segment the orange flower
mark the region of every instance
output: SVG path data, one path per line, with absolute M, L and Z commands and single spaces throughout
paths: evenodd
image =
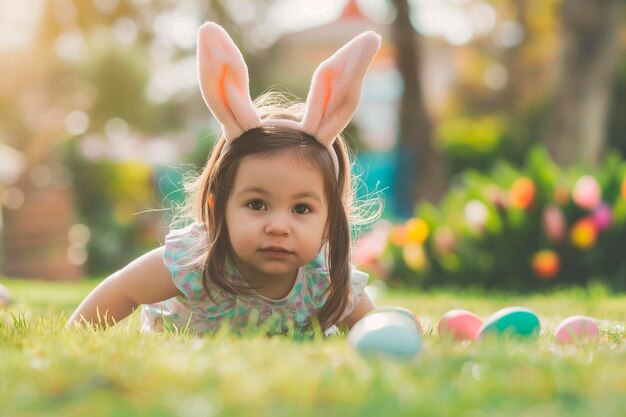
M 406 241 L 420 245 L 424 243 L 427 238 L 429 234 L 429 229 L 425 221 L 419 218 L 411 218 L 405 223 L 406 235 Z
M 596 243 L 598 232 L 593 219 L 589 218 L 583 218 L 576 222 L 572 227 L 570 231 L 570 240 L 573 246 L 579 249 L 588 250 L 592 248 Z
M 621 193 L 623 198 L 626 199 L 626 176 L 623 180 L 621 187 Z
M 407 241 L 407 233 L 405 225 L 396 225 L 392 227 L 389 236 L 389 240 L 394 246 L 398 247 L 402 247 Z
M 525 210 L 533 203 L 535 195 L 535 186 L 531 179 L 527 177 L 520 177 L 513 183 L 511 188 L 509 192 L 509 196 L 510 204 L 515 207 L 521 209 Z
M 560 269 L 560 258 L 553 250 L 544 249 L 535 253 L 532 258 L 532 268 L 537 276 L 543 279 L 553 279 L 558 273 Z

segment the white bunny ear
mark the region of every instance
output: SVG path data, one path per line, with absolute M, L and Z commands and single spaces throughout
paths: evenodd
M 209 22 L 199 28 L 197 49 L 198 63 L 198 73 L 201 92 L 205 102 L 214 116 L 221 124 L 224 136 L 228 140 L 237 139 L 244 131 L 260 126 L 260 119 L 256 112 L 250 96 L 248 70 L 242 55 L 240 51 L 225 30 L 215 23 Z
M 330 150 L 334 140 L 348 124 L 354 113 L 359 102 L 363 78 L 380 47 L 381 39 L 379 35 L 371 31 L 360 34 L 341 48 L 332 56 L 321 64 L 314 73 L 308 96 L 304 115 L 301 124 L 303 130 L 313 136 Z

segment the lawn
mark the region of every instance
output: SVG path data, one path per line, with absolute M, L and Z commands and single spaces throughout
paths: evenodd
M 0 283 L 10 288 L 16 301 L 10 308 L 0 309 L 0 416 L 187 416 L 414 416 L 623 416 L 626 409 L 626 296 L 610 294 L 601 287 L 522 297 L 481 293 L 388 291 L 377 298 L 378 305 L 397 305 L 410 308 L 422 317 L 427 331 L 424 350 L 413 360 L 399 360 L 382 357 L 362 357 L 350 348 L 343 336 L 300 341 L 286 336 L 269 338 L 255 333 L 238 338 L 225 334 L 202 338 L 181 334 L 140 334 L 135 316 L 110 330 L 95 332 L 86 329 L 66 331 L 63 327 L 65 319 L 96 282 L 86 281 L 76 285 L 0 279 Z M 455 308 L 468 308 L 484 318 L 499 308 L 519 304 L 533 309 L 541 318 L 542 334 L 537 341 L 487 340 L 474 343 L 452 343 L 436 337 L 436 322 L 445 311 Z M 552 335 L 559 320 L 576 313 L 597 316 L 603 334 L 599 344 L 565 348 L 554 345 Z

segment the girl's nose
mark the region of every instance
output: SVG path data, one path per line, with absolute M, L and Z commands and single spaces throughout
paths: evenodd
M 290 232 L 290 228 L 286 216 L 282 214 L 277 213 L 269 217 L 265 230 L 267 234 L 279 236 L 288 235 Z

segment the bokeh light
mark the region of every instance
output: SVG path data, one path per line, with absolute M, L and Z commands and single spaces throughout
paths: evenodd
M 80 135 L 86 132 L 89 126 L 90 121 L 89 117 L 85 112 L 81 111 L 72 111 L 66 116 L 65 121 L 65 126 L 67 131 L 71 134 L 76 135 Z
M 23 205 L 25 197 L 23 192 L 20 188 L 16 187 L 7 187 L 2 193 L 2 202 L 4 206 L 8 209 L 13 210 L 17 210 Z

